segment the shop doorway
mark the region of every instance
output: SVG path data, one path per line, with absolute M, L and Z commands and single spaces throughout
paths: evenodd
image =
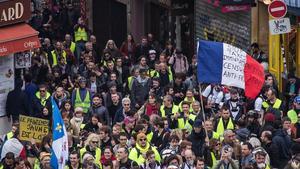
M 122 3 L 114 1 L 115 0 L 94 0 L 93 3 L 93 32 L 96 36 L 97 38 L 97 42 L 103 50 L 108 39 L 113 39 L 117 45 L 117 47 L 121 47 L 120 46 L 125 39 L 126 38 L 127 30 L 127 14 L 126 5 Z

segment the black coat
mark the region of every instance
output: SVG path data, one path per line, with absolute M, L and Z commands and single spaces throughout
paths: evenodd
M 52 115 L 52 107 L 50 93 L 46 94 L 48 95 L 46 100 L 45 101 L 44 105 L 40 102 L 42 102 L 40 98 L 38 96 L 39 94 L 37 93 L 33 99 L 32 104 L 32 112 L 31 110 L 32 116 L 37 117 L 41 117 L 42 115 L 43 109 L 45 106 L 48 110 L 50 115 L 51 113 Z
M 262 147 L 265 149 L 268 154 L 270 158 L 270 165 L 275 168 L 279 168 L 280 165 L 279 150 L 278 146 L 272 142 L 266 144 Z
M 25 115 L 29 115 L 30 111 L 29 101 L 27 96 L 26 93 L 19 88 L 9 92 L 7 97 L 6 106 L 6 112 L 8 117 L 12 116 L 13 120 L 18 119 L 20 114 Z
M 147 99 L 150 90 L 151 80 L 149 79 L 148 78 L 144 85 L 143 84 L 139 82 L 138 78 L 136 79 L 134 79 L 132 86 L 131 95 L 131 99 L 132 105 L 139 104 L 140 106 L 144 104 Z
M 188 138 L 188 141 L 192 142 L 192 150 L 195 154 L 197 156 L 203 156 L 203 153 L 205 141 L 205 133 L 203 128 L 200 133 L 195 133 L 194 129 Z
M 291 157 L 290 146 L 291 148 L 292 142 L 290 136 L 281 129 L 274 131 L 274 136 L 272 140 L 273 143 L 278 146 L 279 154 L 279 160 L 281 161 L 285 161 L 287 162 Z

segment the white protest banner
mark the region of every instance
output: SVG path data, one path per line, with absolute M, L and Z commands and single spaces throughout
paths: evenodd
M 247 54 L 242 50 L 238 48 L 227 44 L 223 44 L 223 59 L 222 78 L 222 84 L 226 84 L 231 86 L 235 86 L 241 88 L 245 88 L 244 77 L 244 67 L 246 60 L 246 56 Z

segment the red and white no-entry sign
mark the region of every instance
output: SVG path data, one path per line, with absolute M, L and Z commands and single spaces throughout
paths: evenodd
M 270 5 L 269 3 L 268 10 L 269 14 L 274 18 L 281 18 L 285 16 L 287 12 L 287 7 L 285 3 L 283 1 L 279 0 L 277 0 L 273 1 Z

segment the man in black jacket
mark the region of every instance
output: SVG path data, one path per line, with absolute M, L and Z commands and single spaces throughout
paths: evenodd
M 192 142 L 192 150 L 195 154 L 195 156 L 203 156 L 203 146 L 205 143 L 205 130 L 204 132 L 202 121 L 199 119 L 197 119 L 194 123 L 192 132 L 190 136 L 188 137 L 188 141 Z
M 263 144 L 263 147 L 267 152 L 270 158 L 270 165 L 275 168 L 279 168 L 280 166 L 279 149 L 277 145 L 273 143 L 272 138 L 272 132 L 270 131 L 263 131 L 261 135 L 261 139 Z
M 17 79 L 15 83 L 15 89 L 9 92 L 7 97 L 6 106 L 6 111 L 8 118 L 11 118 L 12 116 L 13 122 L 18 121 L 19 117 L 20 114 L 27 115 L 30 113 L 30 110 L 28 98 L 25 92 L 21 90 L 23 83 L 22 79 Z

